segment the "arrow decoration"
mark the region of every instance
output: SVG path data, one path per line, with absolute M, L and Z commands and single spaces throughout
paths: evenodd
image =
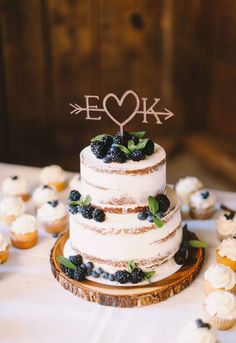
M 150 106 L 147 105 L 148 98 L 139 98 L 137 94 L 133 90 L 129 90 L 124 93 L 120 99 L 114 94 L 110 93 L 105 96 L 103 100 L 103 107 L 101 108 L 91 103 L 95 100 L 99 101 L 99 96 L 95 95 L 85 95 L 85 107 L 80 106 L 76 103 L 69 103 L 72 108 L 70 114 L 78 115 L 82 112 L 86 112 L 86 120 L 101 120 L 101 114 L 102 112 L 108 115 L 112 121 L 116 123 L 119 126 L 121 134 L 123 135 L 124 127 L 127 123 L 133 119 L 136 114 L 141 114 L 143 117 L 142 123 L 148 123 L 148 116 L 151 115 L 155 116 L 156 124 L 163 124 L 162 118 L 165 121 L 174 116 L 174 113 L 164 107 L 164 111 L 160 111 L 156 110 L 156 106 L 160 100 L 159 98 L 154 98 L 154 103 Z M 135 104 L 132 112 L 122 123 L 117 119 L 117 115 L 111 113 L 107 106 L 107 104 L 111 99 L 116 101 L 119 107 L 121 108 L 124 102 L 129 99 L 133 98 L 135 100 Z M 94 114 L 92 117 L 92 113 Z

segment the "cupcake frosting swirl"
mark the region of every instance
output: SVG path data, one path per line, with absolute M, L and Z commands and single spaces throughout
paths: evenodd
M 214 195 L 210 192 L 206 190 L 201 190 L 194 192 L 190 197 L 190 206 L 194 208 L 201 209 L 207 209 L 215 205 L 216 199 Z M 208 195 L 205 199 L 204 194 L 206 194 Z
M 226 266 L 219 264 L 213 264 L 215 265 L 211 265 L 205 273 L 204 276 L 205 280 L 209 282 L 212 286 L 214 288 L 224 288 L 225 290 L 229 290 L 233 288 L 235 286 L 236 280 L 236 275 L 232 270 L 232 269 Z
M 195 322 L 187 322 L 185 326 L 180 333 L 180 334 L 177 340 L 177 343 L 218 343 L 218 342 L 215 331 L 214 332 L 211 328 L 201 327 L 202 328 L 197 327 Z
M 219 233 L 223 236 L 227 236 L 232 235 L 232 236 L 236 234 L 236 216 L 235 216 L 231 219 L 227 219 L 226 214 L 221 214 L 217 220 L 216 223 L 217 229 Z
M 55 192 L 52 187 L 51 187 L 47 185 L 43 185 L 35 189 L 34 193 L 33 194 L 33 200 L 36 205 L 39 206 L 47 202 L 52 200 L 56 198 Z
M 232 293 L 225 291 L 214 291 L 206 298 L 205 303 L 205 308 L 208 314 L 212 316 L 216 316 L 222 319 L 235 319 L 236 317 L 236 298 Z
M 25 205 L 23 201 L 20 197 L 12 197 L 8 196 L 8 197 L 3 198 L 0 203 L 0 213 L 7 216 L 12 216 L 10 215 L 18 216 L 24 213 L 25 209 Z
M 41 221 L 52 221 L 64 218 L 66 215 L 67 214 L 65 205 L 62 202 L 58 201 L 57 200 L 57 205 L 55 206 L 52 205 L 53 201 L 52 202 L 48 202 L 42 205 L 38 210 L 38 216 Z
M 218 247 L 218 252 L 220 256 L 229 258 L 230 259 L 234 261 L 236 261 L 236 238 L 227 238 L 220 243 Z
M 65 173 L 61 167 L 57 165 L 53 165 L 43 168 L 43 169 L 41 173 L 41 181 L 43 184 L 47 184 L 59 182 L 64 182 L 65 180 Z
M 12 223 L 11 228 L 11 232 L 13 232 L 17 234 L 25 234 L 30 233 L 36 231 L 36 220 L 34 216 L 27 214 L 22 214 L 21 216 L 17 217 L 15 221 Z
M 27 186 L 26 181 L 22 178 L 18 176 L 14 176 L 6 178 L 3 182 L 2 187 L 2 189 L 4 194 L 10 196 L 16 196 L 21 195 L 27 193 Z
M 175 189 L 178 195 L 182 201 L 182 203 L 188 203 L 190 195 L 194 192 L 202 188 L 202 186 L 203 186 L 201 181 L 195 177 L 184 177 L 186 178 L 181 178 L 177 183 L 175 187 Z
M 8 236 L 2 233 L 0 233 L 0 250 L 1 252 L 5 251 L 10 244 L 10 240 Z

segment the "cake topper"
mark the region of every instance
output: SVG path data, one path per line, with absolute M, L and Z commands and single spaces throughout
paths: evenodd
M 99 109 L 98 105 L 92 105 L 91 102 L 93 100 L 99 100 L 99 95 L 85 95 L 85 107 L 82 107 L 76 103 L 70 103 L 70 105 L 73 109 L 71 110 L 70 114 L 78 114 L 81 112 L 86 112 L 86 120 L 101 120 L 101 113 L 96 116 L 91 116 L 92 113 L 100 112 L 106 113 L 111 120 L 118 125 L 122 135 L 124 130 L 124 126 L 133 119 L 136 114 L 141 114 L 143 117 L 142 123 L 148 123 L 148 115 L 153 115 L 156 120 L 156 124 L 163 124 L 160 117 L 163 117 L 165 121 L 170 118 L 174 115 L 171 111 L 165 108 L 162 112 L 156 110 L 155 108 L 161 98 L 154 98 L 152 104 L 150 105 L 147 104 L 148 98 L 144 97 L 140 98 L 138 96 L 135 92 L 131 90 L 127 90 L 120 99 L 116 95 L 112 93 L 108 93 L 104 98 L 102 103 L 103 107 Z M 125 120 L 121 122 L 117 118 L 107 107 L 108 101 L 112 99 L 116 101 L 120 108 L 123 104 L 127 97 L 132 97 L 135 101 L 134 105 L 133 110 Z

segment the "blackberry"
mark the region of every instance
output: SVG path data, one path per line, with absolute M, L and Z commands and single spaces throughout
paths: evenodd
M 143 270 L 139 268 L 135 268 L 131 273 L 131 275 L 130 279 L 131 283 L 136 284 L 142 281 L 145 275 L 143 271 L 141 271 Z
M 94 141 L 90 143 L 91 150 L 94 155 L 99 159 L 100 159 L 104 158 L 106 154 L 108 149 L 106 145 L 103 142 L 99 141 Z
M 127 158 L 124 152 L 119 149 L 120 148 L 115 147 L 110 150 L 110 154 L 111 156 L 112 162 L 121 163 L 122 163 L 126 162 Z
M 133 151 L 131 155 L 131 159 L 134 161 L 139 161 L 145 159 L 145 155 L 143 151 L 144 150 L 137 149 Z
M 146 144 L 143 150 L 144 154 L 149 156 L 153 154 L 154 150 L 154 144 L 152 140 L 150 139 L 149 139 Z
M 48 205 L 49 204 L 54 208 L 58 206 L 59 201 L 57 200 L 51 200 L 53 201 L 48 201 Z
M 69 256 L 69 259 L 76 267 L 82 264 L 82 256 L 78 254 L 78 255 Z
M 148 213 L 145 211 L 141 211 L 143 212 L 139 212 L 137 217 L 138 217 L 139 220 L 146 220 L 147 219 Z
M 208 198 L 210 194 L 209 195 L 209 191 L 204 191 L 206 192 L 202 192 L 201 195 L 202 199 L 207 199 Z
M 211 329 L 211 325 L 208 323 L 203 322 L 202 319 L 198 319 L 197 318 L 196 323 L 197 328 L 206 328 L 210 330 Z
M 225 213 L 224 216 L 227 220 L 233 220 L 235 216 L 235 213 L 231 211 L 229 213 Z
M 136 136 L 131 136 L 131 139 L 134 143 L 136 146 L 139 142 L 139 138 Z
M 79 213 L 78 212 L 78 206 L 77 205 L 69 204 L 68 207 L 69 212 L 74 215 L 75 214 Z
M 103 162 L 106 163 L 111 163 L 112 161 L 112 157 L 110 153 L 109 153 L 103 158 Z
M 113 138 L 113 143 L 116 144 L 127 146 L 128 142 L 131 138 L 131 135 L 127 132 L 125 130 L 122 136 L 120 132 L 118 132 Z
M 182 246 L 176 253 L 174 256 L 174 258 L 175 262 L 179 265 L 184 265 L 186 263 L 188 255 L 188 250 L 187 248 Z
M 98 222 L 103 222 L 105 219 L 105 214 L 103 210 L 98 208 L 96 208 L 96 210 L 95 208 L 93 212 L 92 216 L 93 214 L 93 219 Z
M 156 199 L 158 203 L 159 207 L 159 211 L 164 212 L 166 212 L 168 209 L 170 205 L 170 202 L 166 195 L 162 194 L 158 194 L 156 197 Z
M 81 281 L 85 280 L 86 275 L 86 271 L 83 267 L 82 269 L 81 266 L 78 266 L 74 272 L 74 279 L 77 281 Z
M 114 275 L 115 281 L 116 281 L 121 284 L 124 284 L 129 282 L 130 280 L 131 275 L 128 271 L 124 270 L 121 270 L 117 271 Z
M 90 205 L 85 205 L 87 206 L 83 206 L 81 210 L 81 213 L 83 217 L 87 219 L 91 219 L 93 218 L 93 214 L 94 208 Z
M 114 274 L 109 274 L 109 280 L 111 281 L 115 281 L 115 277 Z
M 62 264 L 60 264 L 60 267 L 63 273 L 70 278 L 74 278 L 74 270 L 70 269 Z
M 109 149 L 113 142 L 113 140 L 112 136 L 106 135 L 102 138 L 101 142 L 105 145 L 103 146 L 106 146 L 108 150 Z
M 81 197 L 81 194 L 76 190 L 71 190 L 71 191 L 68 198 L 69 201 L 79 201 Z
M 159 211 L 158 213 L 157 211 L 157 215 L 161 218 L 162 218 L 166 215 L 165 214 L 163 211 Z

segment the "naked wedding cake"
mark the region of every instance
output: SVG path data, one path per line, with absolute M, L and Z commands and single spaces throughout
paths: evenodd
M 73 278 L 80 280 L 84 277 L 94 279 L 98 282 L 103 282 L 123 284 L 132 284 L 157 281 L 176 272 L 184 262 L 183 250 L 181 252 L 182 232 L 180 207 L 175 191 L 166 184 L 166 154 L 164 149 L 150 139 L 144 138 L 145 132 L 137 132 L 129 133 L 125 132 L 123 136 L 119 133 L 114 136 L 103 134 L 92 139 L 91 144 L 82 150 L 80 156 L 80 171 L 81 175 L 80 190 L 72 190 L 69 196 L 68 203 L 70 214 L 70 237 L 64 253 L 75 265 L 79 261 L 82 268 Z

